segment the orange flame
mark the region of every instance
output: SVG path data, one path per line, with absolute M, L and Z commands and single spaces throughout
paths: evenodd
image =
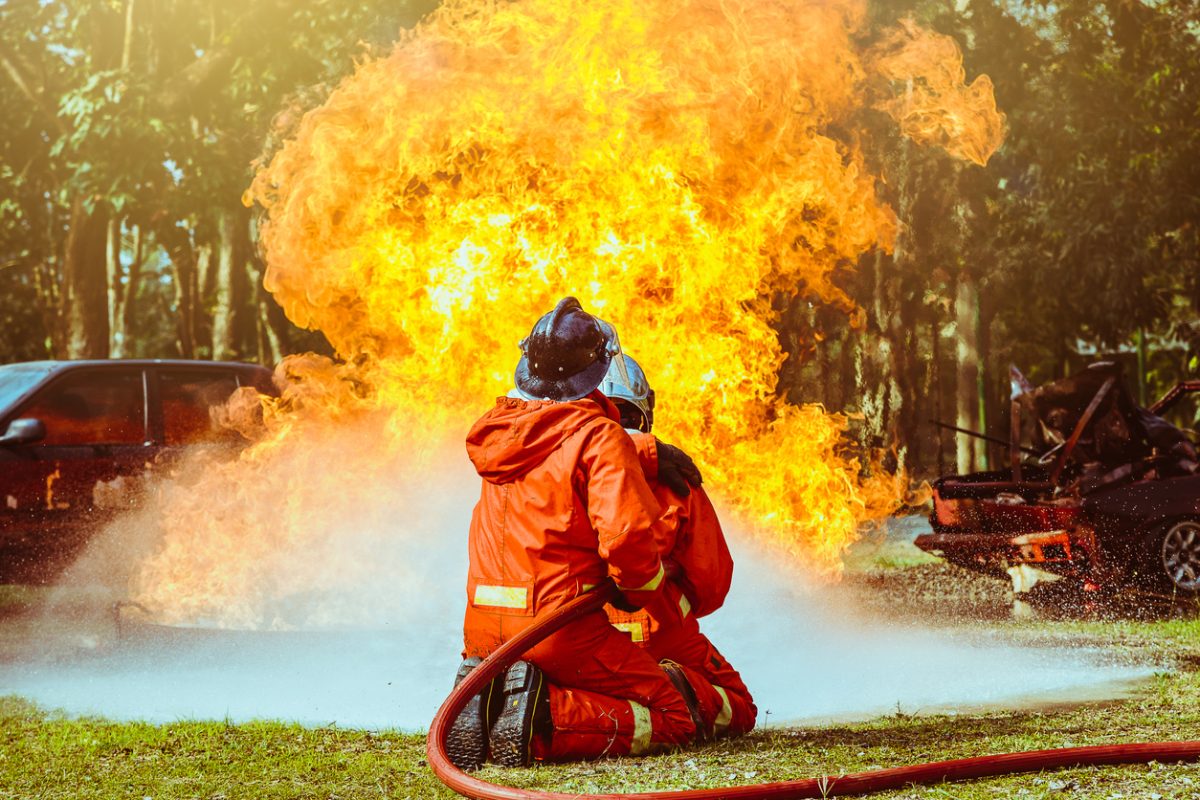
M 1004 116 L 996 110 L 992 82 L 987 75 L 978 76 L 970 85 L 966 84 L 961 52 L 953 39 L 921 28 L 909 18 L 887 35 L 871 54 L 872 70 L 897 85 L 898 95 L 877 104 L 896 120 L 905 134 L 919 143 L 938 145 L 956 157 L 984 166 L 1004 139 Z
M 191 492 L 206 499 L 174 502 L 163 550 L 144 564 L 135 585 L 141 600 L 179 615 L 216 614 L 235 595 L 264 591 L 254 559 L 332 533 L 313 529 L 311 511 L 331 496 L 311 486 L 330 459 L 337 465 L 321 482 L 388 490 L 377 470 L 403 456 L 403 474 L 386 480 L 418 486 L 433 452 L 447 440 L 459 444 L 469 424 L 511 385 L 518 343 L 538 316 L 568 292 L 618 327 L 626 349 L 641 362 L 660 399 L 656 433 L 688 450 L 704 468 L 709 488 L 749 527 L 831 576 L 863 519 L 888 513 L 899 494 L 894 478 L 861 479 L 859 464 L 836 453 L 846 419 L 816 406 L 792 407 L 776 394 L 776 375 L 784 357 L 775 329 L 777 297 L 797 294 L 862 315 L 832 278 L 873 247 L 889 247 L 895 226 L 853 141 L 838 136 L 867 101 L 868 69 L 883 69 L 890 79 L 911 65 L 887 49 L 869 57 L 855 48 L 867 16 L 860 0 L 720 2 L 716 0 L 451 0 L 400 41 L 388 57 L 363 63 L 322 106 L 304 117 L 291 140 L 257 176 L 249 194 L 268 210 L 261 234 L 268 266 L 266 283 L 294 322 L 324 331 L 344 364 L 301 358 L 280 367 L 298 374 L 281 401 L 264 400 L 266 433 L 238 462 L 211 472 Z M 231 481 L 247 494 L 270 497 L 270 513 L 241 514 L 236 531 L 211 515 L 211 503 Z M 368 418 L 376 434 L 353 454 L 328 442 L 331 420 L 349 426 Z M 978 108 L 953 119 L 988 126 Z M 945 126 L 947 145 L 974 135 Z M 924 120 L 944 94 L 919 107 Z

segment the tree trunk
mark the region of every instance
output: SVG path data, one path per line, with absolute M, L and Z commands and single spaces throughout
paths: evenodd
M 972 277 L 964 270 L 958 277 L 955 302 L 957 343 L 957 410 L 956 425 L 961 428 L 976 430 L 978 411 L 978 289 Z M 975 437 L 957 434 L 957 471 L 963 474 L 977 469 Z
M 143 242 L 140 225 L 131 228 L 133 240 L 131 258 L 127 273 L 120 260 L 122 249 L 121 227 L 119 222 L 110 223 L 108 272 L 109 284 L 109 299 L 110 351 L 113 358 L 133 357 L 135 352 L 133 336 L 136 303 L 141 276 L 141 267 L 143 255 Z
M 110 355 L 114 358 L 124 358 L 124 344 L 125 334 L 122 328 L 123 317 L 122 308 L 124 289 L 122 284 L 123 270 L 121 262 L 122 243 L 121 220 L 114 218 L 109 220 L 107 241 L 106 262 L 108 317 L 110 337 L 109 349 Z
M 927 372 L 926 395 L 930 400 L 934 420 L 943 421 L 943 389 L 941 363 L 941 318 L 936 306 L 932 313 L 930 325 L 930 366 Z M 933 425 L 933 433 L 936 443 L 936 468 L 938 476 L 944 475 L 946 470 L 943 428 Z
M 73 359 L 92 358 L 107 358 L 109 354 L 108 296 L 106 289 L 107 263 L 108 211 L 103 205 L 96 205 L 90 213 L 85 209 L 82 200 L 78 199 L 73 204 L 65 251 L 63 274 L 66 331 L 64 338 L 66 352 L 58 355 Z
M 1010 407 L 1008 402 L 1010 385 L 1007 366 L 997 364 L 993 346 L 993 333 L 998 307 L 985 281 L 979 292 L 977 320 L 979 341 L 979 377 L 980 431 L 993 433 L 1002 439 L 1006 439 Z M 1007 448 L 980 440 L 979 445 L 983 457 L 982 466 L 989 470 L 1008 463 Z
M 175 290 L 174 304 L 177 338 L 176 347 L 181 358 L 194 358 L 196 350 L 196 281 L 197 271 L 196 254 L 188 241 L 186 233 L 180 233 L 168 247 L 168 253 L 172 267 Z
M 265 288 L 262 281 L 263 265 L 252 248 L 248 254 L 248 278 L 253 284 L 253 294 L 258 312 L 256 316 L 258 362 L 267 366 L 274 366 L 286 355 L 291 352 L 291 344 L 288 337 L 289 323 L 282 309 Z
M 840 401 L 835 407 L 839 410 L 844 411 L 858 405 L 858 395 L 856 383 L 856 375 L 858 344 L 864 335 L 861 331 L 847 330 L 841 342 L 840 357 Z
M 237 349 L 235 326 L 235 270 L 239 269 L 234 227 L 238 220 L 226 209 L 219 209 L 217 213 L 217 234 L 215 250 L 215 288 L 212 318 L 212 359 L 217 360 L 229 360 L 235 356 Z
M 109 226 L 107 270 L 108 280 L 108 303 L 110 338 L 110 353 L 113 358 L 132 357 L 134 350 L 131 334 L 142 259 L 142 241 L 140 226 L 132 226 L 132 251 L 128 273 L 121 261 L 123 249 L 121 220 L 111 220 Z
M 909 271 L 901 270 L 893 281 L 896 285 L 895 299 L 897 311 L 892 331 L 893 347 L 893 371 L 898 400 L 897 417 L 894 425 L 898 462 L 901 467 L 907 467 L 911 464 L 920 464 L 923 452 L 921 437 L 922 429 L 922 410 L 925 406 L 928 395 L 920 390 L 924 387 L 924 364 L 920 356 L 920 338 L 918 334 L 918 319 L 921 287 L 901 278 L 915 271 L 915 265 L 910 265 Z M 905 255 L 911 261 L 912 255 Z
M 139 291 L 141 284 L 144 253 L 144 242 L 141 225 L 134 225 L 133 230 L 133 255 L 129 270 L 120 317 L 122 330 L 125 336 L 124 352 L 131 357 L 134 353 L 133 344 L 129 337 L 134 329 L 136 311 Z
M 890 413 L 888 383 L 882 367 L 890 361 L 890 346 L 885 337 L 880 334 L 879 312 L 881 305 L 878 295 L 882 289 L 879 276 L 884 270 L 884 264 L 888 256 L 878 252 L 875 256 L 864 260 L 862 266 L 864 277 L 873 288 L 873 302 L 867 326 L 857 337 L 855 363 L 855 382 L 860 411 L 863 415 L 863 431 L 868 445 L 875 447 L 883 446 Z

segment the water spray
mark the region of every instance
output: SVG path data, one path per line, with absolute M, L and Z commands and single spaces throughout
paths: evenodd
M 432 721 L 426 745 L 429 763 L 438 779 L 458 794 L 477 800 L 748 800 L 818 798 L 860 795 L 912 786 L 1072 767 L 1200 760 L 1200 741 L 1152 742 L 1047 749 L 999 754 L 903 766 L 865 772 L 732 787 L 628 793 L 585 794 L 549 792 L 508 787 L 480 780 L 455 767 L 446 753 L 446 739 L 451 725 L 468 701 L 529 649 L 580 616 L 598 610 L 615 597 L 616 587 L 609 582 L 559 608 L 506 642 L 470 673 L 447 697 Z

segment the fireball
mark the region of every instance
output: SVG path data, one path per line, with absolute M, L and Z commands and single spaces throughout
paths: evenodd
M 987 84 L 966 85 L 954 42 L 908 25 L 871 47 L 865 46 L 866 4 L 857 0 L 515 0 L 451 0 L 397 42 L 390 55 L 361 63 L 258 173 L 246 197 L 265 209 L 260 241 L 267 262 L 266 285 L 296 324 L 322 330 L 338 354 L 335 363 L 304 356 L 280 365 L 289 382 L 282 401 L 261 398 L 266 412 L 262 437 L 235 462 L 211 469 L 185 492 L 168 492 L 164 546 L 142 566 L 134 585 L 140 600 L 179 617 L 255 605 L 267 582 L 261 572 L 280 550 L 337 536 L 337 525 L 320 512 L 338 485 L 380 492 L 421 485 L 436 454 L 460 446 L 469 424 L 510 388 L 520 340 L 536 318 L 567 293 L 618 328 L 624 348 L 642 364 L 658 394 L 657 434 L 690 452 L 705 471 L 706 485 L 739 524 L 820 574 L 833 576 L 863 520 L 892 510 L 903 479 L 864 476 L 860 463 L 839 453 L 847 419 L 817 406 L 789 406 L 775 390 L 783 353 L 775 327 L 783 299 L 799 296 L 842 309 L 855 324 L 863 314 L 834 281 L 865 252 L 890 246 L 896 227 L 856 144 L 861 109 L 875 104 L 893 115 L 907 134 L 981 163 L 998 146 L 1002 125 Z M 330 470 L 329 429 L 355 426 L 374 431 Z M 211 510 L 216 497 L 232 507 L 237 524 Z M 873 95 L 879 85 L 900 88 L 893 98 Z

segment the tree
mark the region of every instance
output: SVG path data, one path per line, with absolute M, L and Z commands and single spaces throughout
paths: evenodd
M 139 351 L 138 306 L 159 290 L 153 280 L 166 281 L 174 290 L 168 305 L 175 322 L 175 355 L 278 359 L 294 335 L 265 295 L 251 289 L 261 278 L 251 242 L 251 216 L 239 201 L 279 110 L 300 92 L 311 99 L 349 70 L 362 42 L 387 43 L 426 8 L 415 4 L 342 4 L 325 2 L 157 0 L 112 2 L 15 0 L 0 5 L 0 98 L 11 112 L 0 124 L 0 181 L 4 185 L 0 254 L 35 286 L 53 354 L 60 357 L 128 355 Z

